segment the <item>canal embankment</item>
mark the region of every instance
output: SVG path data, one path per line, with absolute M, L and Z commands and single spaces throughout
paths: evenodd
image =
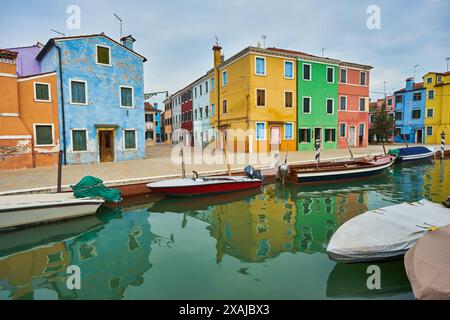
M 77 183 L 82 178 L 88 175 L 97 177 L 103 180 L 106 186 L 119 188 L 125 196 L 142 194 L 150 192 L 144 186 L 149 183 L 163 180 L 181 178 L 181 166 L 173 162 L 170 155 L 171 145 L 160 145 L 150 150 L 148 159 L 134 161 L 64 166 L 62 172 L 62 191 L 70 191 L 70 186 Z M 39 168 L 24 170 L 0 171 L 0 195 L 14 195 L 35 193 L 56 192 L 57 176 L 57 168 Z M 223 175 L 228 173 L 226 164 L 189 163 L 187 160 L 186 169 L 187 176 L 191 175 L 192 171 L 196 171 L 202 176 Z M 314 161 L 314 151 L 288 152 L 287 158 L 288 164 L 295 164 Z M 323 161 L 349 158 L 350 154 L 345 148 L 336 150 L 322 150 L 321 157 Z M 383 149 L 381 145 L 372 145 L 366 148 L 353 149 L 354 157 L 373 156 L 383 154 Z M 262 170 L 266 177 L 270 178 L 275 173 L 274 162 L 264 164 L 248 161 L 257 169 Z M 230 164 L 232 174 L 241 174 L 245 165 L 241 164 Z M 284 162 L 287 154 L 281 151 L 279 158 L 279 163 Z M 403 145 L 388 145 L 387 149 L 392 148 L 403 147 Z

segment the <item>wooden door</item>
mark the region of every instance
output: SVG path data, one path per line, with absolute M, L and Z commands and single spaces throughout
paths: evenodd
M 348 141 L 350 146 L 356 147 L 356 127 L 354 126 L 350 126 L 349 129 L 349 137 Z
M 423 131 L 419 129 L 418 131 L 417 129 L 417 134 L 416 143 L 423 143 Z
M 108 162 L 113 162 L 114 160 L 114 131 L 112 130 L 103 130 L 99 131 L 99 141 L 100 161 L 101 163 Z

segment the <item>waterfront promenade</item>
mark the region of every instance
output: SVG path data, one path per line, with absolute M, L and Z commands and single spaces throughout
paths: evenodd
M 147 148 L 147 159 L 131 161 L 97 164 L 88 164 L 64 166 L 62 177 L 63 190 L 67 190 L 70 185 L 78 182 L 83 176 L 90 175 L 100 178 L 109 186 L 114 186 L 148 182 L 180 177 L 181 173 L 181 165 L 172 162 L 171 155 L 172 145 L 158 145 Z M 23 170 L 0 171 L 0 195 L 20 193 L 24 191 L 31 192 L 51 192 L 56 190 L 57 174 L 57 167 L 39 168 Z M 186 174 L 190 177 L 194 169 L 201 175 L 216 174 L 226 174 L 227 166 L 223 164 L 204 164 L 186 164 Z M 291 151 L 288 156 L 288 163 L 293 163 L 314 160 L 315 151 Z M 334 150 L 322 150 L 321 155 L 322 160 L 350 157 L 348 149 L 338 149 Z M 383 153 L 382 145 L 371 145 L 366 148 L 353 149 L 354 156 L 371 155 L 378 155 Z M 231 169 L 242 171 L 244 165 L 232 164 Z M 269 168 L 271 165 L 260 165 L 250 162 L 257 168 Z M 405 146 L 404 145 L 386 145 L 386 149 Z M 285 152 L 281 152 L 280 163 L 285 160 Z

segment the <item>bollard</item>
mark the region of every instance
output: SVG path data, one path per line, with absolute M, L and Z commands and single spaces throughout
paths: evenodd
M 444 159 L 445 155 L 445 137 L 446 135 L 444 131 L 442 131 L 441 136 L 441 159 Z

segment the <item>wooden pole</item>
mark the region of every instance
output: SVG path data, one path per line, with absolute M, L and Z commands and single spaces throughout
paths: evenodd
M 61 188 L 62 180 L 62 157 L 63 151 L 61 150 L 59 150 L 58 155 L 58 160 L 57 177 L 57 193 L 61 193 L 62 191 L 62 186 Z
M 354 156 L 349 143 L 348 141 L 348 137 L 346 140 L 348 149 L 351 156 L 351 159 L 354 159 Z
M 227 141 L 225 139 L 223 131 L 221 129 L 221 137 L 224 148 L 224 154 L 226 159 L 227 165 L 228 175 L 231 176 L 231 169 L 228 157 L 227 145 Z
M 186 178 L 185 162 L 184 159 L 184 151 L 183 144 L 180 151 L 180 155 L 182 159 L 182 177 L 183 179 Z
M 407 148 L 409 148 L 408 142 L 407 141 L 405 137 L 405 134 L 402 135 L 404 141 Z

